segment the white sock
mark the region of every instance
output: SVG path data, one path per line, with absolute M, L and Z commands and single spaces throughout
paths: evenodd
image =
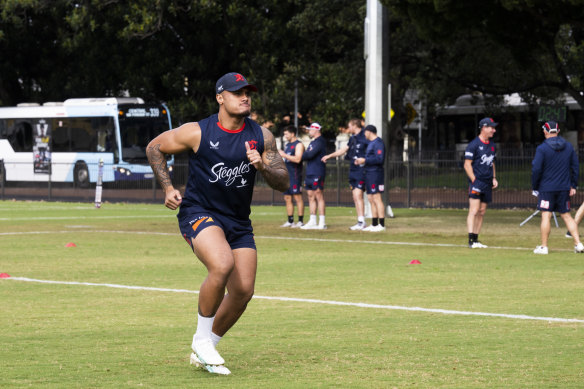
M 319 215 L 319 225 L 325 225 L 325 216 L 323 215 Z
M 310 216 L 309 223 L 314 224 L 316 224 L 317 220 L 316 215 L 311 214 Z
M 364 216 L 358 216 L 358 222 L 360 223 L 364 223 L 365 221 L 365 220 Z
M 212 339 L 212 328 L 215 317 L 204 317 L 199 314 L 198 313 L 197 329 L 194 337 L 201 340 L 206 339 Z
M 214 346 L 218 346 L 217 345 L 222 338 L 223 337 L 219 336 L 212 332 L 211 334 L 211 338 L 213 342 Z

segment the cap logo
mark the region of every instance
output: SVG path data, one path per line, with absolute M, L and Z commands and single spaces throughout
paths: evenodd
M 235 80 L 236 82 L 245 81 L 245 78 L 240 74 L 236 74 L 235 76 Z

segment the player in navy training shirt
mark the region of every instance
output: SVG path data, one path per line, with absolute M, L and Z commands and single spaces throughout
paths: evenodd
M 377 130 L 375 126 L 371 125 L 367 125 L 364 129 L 365 135 L 369 141 L 364 157 L 355 159 L 354 163 L 365 167 L 365 186 L 368 199 L 371 205 L 372 223 L 370 226 L 364 228 L 363 231 L 374 232 L 380 232 L 385 231 L 385 207 L 381 195 L 384 191 L 384 174 L 385 146 L 381 138 L 377 137 Z
M 287 143 L 284 150 L 279 150 L 280 154 L 284 160 L 289 173 L 290 185 L 288 190 L 284 192 L 284 196 L 286 207 L 288 220 L 280 227 L 288 227 L 297 228 L 303 226 L 304 204 L 302 193 L 302 174 L 303 170 L 302 161 L 302 156 L 304 152 L 304 145 L 296 136 L 297 130 L 295 126 L 290 125 L 283 128 L 283 136 Z M 292 200 L 293 198 L 298 209 L 298 223 L 294 225 L 294 205 Z
M 478 239 L 488 204 L 492 201 L 492 189 L 497 188 L 498 184 L 495 172 L 495 158 L 496 152 L 495 145 L 492 139 L 496 131 L 497 123 L 491 118 L 484 118 L 479 123 L 480 134 L 466 147 L 465 156 L 464 168 L 469 180 L 469 211 L 467 219 L 467 224 L 470 248 L 486 248 L 487 246 L 481 243 Z
M 165 206 L 174 211 L 180 206 L 178 217 L 182 235 L 198 258 L 207 267 L 208 275 L 201 286 L 199 294 L 197 331 L 193 337 L 191 362 L 204 365 L 208 371 L 221 374 L 229 374 L 229 370 L 223 366 L 224 361 L 215 348 L 219 340 L 236 322 L 243 313 L 253 294 L 257 267 L 257 256 L 249 214 L 255 174 L 258 170 L 272 188 L 282 191 L 288 189 L 288 172 L 278 152 L 274 138 L 270 131 L 260 126 L 248 117 L 251 111 L 251 92 L 258 90 L 239 73 L 227 73 L 216 82 L 216 99 L 219 105 L 219 113 L 198 122 L 187 123 L 175 129 L 167 131 L 152 140 L 147 148 L 147 154 L 153 170 L 165 194 Z M 189 151 L 189 175 L 184 197 L 172 184 L 166 162 L 165 154 L 175 154 Z
M 364 215 L 364 202 L 363 197 L 365 185 L 365 170 L 364 166 L 354 164 L 354 160 L 365 156 L 366 147 L 369 143 L 361 126 L 361 120 L 355 118 L 348 122 L 347 127 L 352 135 L 349 140 L 348 144 L 340 148 L 334 152 L 323 157 L 322 161 L 326 163 L 328 159 L 346 154 L 344 158 L 350 161 L 349 178 L 349 185 L 350 185 L 358 219 L 356 224 L 350 227 L 351 230 L 361 230 L 366 227 Z
M 325 218 L 325 202 L 323 193 L 325 180 L 326 166 L 322 159 L 326 153 L 326 140 L 321 136 L 321 125 L 317 123 L 313 123 L 308 127 L 309 136 L 313 139 L 302 156 L 302 160 L 306 161 L 306 173 L 305 184 L 309 201 L 310 219 L 301 229 L 326 229 Z M 317 210 L 319 215 L 318 224 L 316 219 Z

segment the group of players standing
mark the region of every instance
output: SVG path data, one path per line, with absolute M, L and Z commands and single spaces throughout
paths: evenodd
M 327 229 L 325 216 L 326 208 L 323 192 L 326 172 L 326 162 L 331 158 L 345 155 L 345 159 L 350 160 L 349 181 L 357 213 L 357 223 L 349 229 L 373 232 L 385 231 L 385 210 L 381 194 L 384 192 L 384 176 L 385 146 L 382 140 L 377 135 L 377 130 L 375 126 L 369 125 L 363 128 L 360 119 L 353 119 L 348 122 L 347 127 L 351 135 L 347 144 L 331 154 L 326 154 L 326 143 L 321 133 L 321 125 L 313 122 L 307 129 L 311 141 L 305 151 L 303 143 L 297 138 L 297 129 L 293 126 L 288 126 L 283 129 L 283 137 L 287 143 L 284 150 L 280 150 L 280 154 L 284 160 L 289 173 L 290 185 L 288 189 L 284 194 L 288 219 L 281 227 L 288 227 L 306 229 Z M 303 161 L 306 161 L 306 173 L 304 184 L 308 196 L 309 204 L 310 220 L 304 225 L 304 204 L 302 196 L 302 183 Z M 366 226 L 363 195 L 365 191 L 371 206 L 372 220 L 370 226 Z M 298 210 L 298 222 L 294 224 L 294 208 L 293 199 Z

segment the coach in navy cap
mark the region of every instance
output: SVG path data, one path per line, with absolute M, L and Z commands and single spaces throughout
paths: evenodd
M 239 73 L 232 72 L 224 75 L 217 81 L 216 86 L 216 94 L 220 94 L 224 91 L 228 91 L 233 92 L 241 89 L 246 87 L 255 92 L 258 90 L 256 86 L 248 83 L 247 79 Z
M 485 117 L 479 123 L 479 129 L 486 126 L 491 127 L 495 127 L 499 124 L 492 119 L 493 118 Z

